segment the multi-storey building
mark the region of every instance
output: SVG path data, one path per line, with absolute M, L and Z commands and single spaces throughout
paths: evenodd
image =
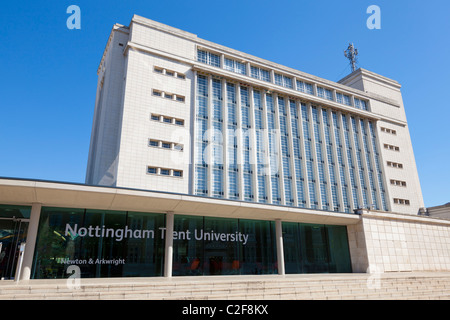
M 166 191 L 211 197 L 348 213 L 364 208 L 416 215 L 424 205 L 399 83 L 364 69 L 358 70 L 336 83 L 201 39 L 195 35 L 135 15 L 129 26 L 114 25 L 99 67 L 97 96 L 86 180 L 88 184 Z
M 399 83 L 361 68 L 336 83 L 201 39 L 195 35 L 134 15 L 129 26 L 114 25 L 99 66 L 97 95 L 86 179 L 86 184 L 77 184 L 0 178 L 0 230 L 5 236 L 1 247 L 7 263 L 0 266 L 1 278 L 65 278 L 75 270 L 80 277 L 101 277 L 272 274 L 330 272 L 365 272 L 450 270 L 450 222 L 417 214 L 424 206 Z M 26 240 L 21 268 L 15 266 L 22 251 L 17 245 Z

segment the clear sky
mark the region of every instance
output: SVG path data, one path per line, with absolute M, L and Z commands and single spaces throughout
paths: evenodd
M 89 146 L 97 82 L 96 72 L 113 23 L 129 24 L 134 13 L 193 33 L 202 38 L 330 80 L 337 81 L 352 71 L 342 52 L 351 41 L 359 50 L 359 66 L 400 82 L 425 203 L 429 207 L 450 202 L 450 107 L 449 103 L 450 79 L 450 0 L 387 0 L 321 1 L 283 0 L 171 1 L 167 0 L 125 1 L 46 0 L 42 1 L 3 1 L 0 11 L 1 32 L 0 123 L 0 176 L 84 183 Z M 367 29 L 366 22 L 370 15 L 365 12 L 371 4 L 381 8 L 381 30 Z M 69 30 L 65 24 L 70 15 L 66 11 L 70 5 L 77 5 L 81 10 L 81 29 Z

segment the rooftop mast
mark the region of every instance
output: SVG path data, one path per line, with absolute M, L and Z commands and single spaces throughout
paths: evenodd
M 352 67 L 352 71 L 353 73 L 356 69 L 356 65 L 357 61 L 356 57 L 358 54 L 358 50 L 353 47 L 355 46 L 351 43 L 349 43 L 347 50 L 344 50 L 344 54 L 346 58 L 350 61 Z

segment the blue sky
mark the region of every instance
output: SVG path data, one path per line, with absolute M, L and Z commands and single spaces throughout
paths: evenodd
M 359 66 L 400 82 L 426 207 L 450 203 L 450 124 L 450 108 L 448 94 L 450 87 L 450 1 L 444 0 L 419 1 L 415 0 L 293 1 L 282 0 L 198 1 L 110 1 L 55 0 L 51 1 L 3 1 L 0 16 L 2 24 L 0 57 L 1 65 L 0 90 L 0 176 L 84 183 L 95 100 L 97 80 L 96 71 L 112 27 L 114 23 L 129 24 L 134 13 L 193 33 L 205 39 L 334 81 L 341 79 L 351 71 L 343 52 L 351 41 L 359 50 Z M 381 7 L 381 30 L 370 30 L 365 26 L 369 15 L 365 11 L 372 3 Z M 81 30 L 70 30 L 65 26 L 69 15 L 65 10 L 73 4 L 81 8 Z

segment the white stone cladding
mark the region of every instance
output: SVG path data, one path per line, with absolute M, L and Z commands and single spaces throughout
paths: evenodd
M 317 106 L 322 110 L 333 111 L 363 120 L 367 130 L 368 121 L 375 123 L 377 145 L 388 211 L 416 215 L 424 205 L 399 83 L 366 70 L 360 69 L 336 83 L 201 39 L 195 35 L 139 16 L 134 16 L 128 28 L 116 25 L 113 29 L 99 68 L 99 81 L 86 180 L 88 184 L 93 184 L 193 194 L 195 188 L 193 163 L 194 151 L 193 138 L 195 130 L 196 104 L 196 75 L 202 74 L 229 82 L 248 85 L 251 91 L 255 88 L 301 102 Z M 216 67 L 196 61 L 198 47 L 221 56 L 221 67 Z M 224 56 L 244 63 L 247 67 L 247 75 L 235 73 L 223 68 Z M 271 82 L 261 81 L 250 76 L 250 65 L 270 70 Z M 295 85 L 293 89 L 275 85 L 273 77 L 277 73 L 290 77 Z M 295 90 L 296 79 L 313 84 L 314 96 Z M 317 96 L 319 86 L 331 90 L 334 99 L 328 100 Z M 351 105 L 344 105 L 336 100 L 336 93 L 342 93 L 350 97 Z M 367 100 L 368 110 L 357 109 L 355 99 Z M 283 183 L 280 184 L 281 204 L 285 204 Z M 183 151 L 173 150 L 176 144 L 183 145 Z M 366 171 L 365 184 L 370 185 L 367 176 L 368 166 L 363 164 Z M 158 147 L 148 145 L 151 139 L 159 143 Z M 328 184 L 328 200 L 332 201 L 330 184 Z M 163 142 L 172 144 L 170 148 L 162 148 Z M 391 184 L 391 180 L 406 183 L 402 185 Z M 184 125 L 174 124 L 175 119 L 182 120 Z M 152 115 L 159 116 L 159 121 L 152 120 Z M 224 178 L 226 197 L 228 181 Z M 358 186 L 361 194 L 362 182 L 358 180 Z M 175 176 L 175 171 L 182 172 L 181 176 Z M 343 195 L 340 189 L 338 197 L 342 200 Z M 184 79 L 177 78 L 176 74 L 182 74 Z M 378 189 L 379 178 L 375 177 L 375 181 Z M 170 123 L 165 122 L 165 118 L 172 119 Z M 385 130 L 395 130 L 395 135 Z M 155 172 L 148 173 L 148 166 Z M 176 101 L 178 95 L 184 101 Z M 342 188 L 342 182 L 338 180 L 338 186 Z M 352 204 L 351 210 L 359 209 Z M 331 174 L 326 166 L 326 175 Z M 100 90 L 102 81 L 104 90 Z M 238 179 L 242 183 L 242 174 Z M 325 201 L 319 200 L 319 206 Z M 155 71 L 155 67 L 163 72 Z M 369 199 L 373 198 L 369 191 Z
M 393 214 L 364 211 L 360 223 L 347 226 L 352 263 L 353 272 L 368 272 L 372 273 L 424 271 L 441 271 L 450 269 L 450 221 L 421 217 L 413 217 L 409 215 Z
M 108 40 L 100 65 L 97 72 L 98 76 L 97 95 L 95 107 L 86 177 L 86 183 L 111 186 L 117 185 L 117 164 L 121 131 L 121 123 L 123 108 L 122 97 L 124 82 L 124 67 L 123 48 L 120 44 L 125 45 L 128 40 L 128 29 L 120 25 L 115 25 Z
M 402 97 L 400 90 L 401 86 L 398 82 L 381 76 L 369 71 L 359 69 L 339 82 L 369 93 L 375 94 L 381 98 L 370 100 L 371 108 L 372 112 L 383 117 L 378 121 L 377 128 L 379 142 L 386 178 L 386 185 L 389 195 L 390 206 L 393 212 L 404 213 L 417 214 L 416 208 L 424 208 L 424 203 L 412 145 Z M 402 181 L 406 182 L 406 187 L 391 184 L 391 180 Z M 392 167 L 387 165 L 387 161 L 402 164 L 404 168 Z M 409 205 L 394 202 L 394 199 L 409 200 Z M 398 147 L 399 151 L 388 149 L 384 146 L 385 144 Z M 380 128 L 395 130 L 394 134 Z
M 117 175 L 117 185 L 145 189 L 183 193 L 188 193 L 190 140 L 185 138 L 189 137 L 190 117 L 190 102 L 191 98 L 190 85 L 193 76 L 189 66 L 153 55 L 130 49 L 127 54 L 127 78 L 124 95 L 123 108 L 122 133 L 120 144 L 119 165 Z M 170 177 L 145 173 L 148 165 L 160 168 L 177 169 L 183 171 L 183 177 Z M 167 150 L 161 147 L 149 147 L 149 139 L 181 144 L 183 145 L 183 151 Z M 184 121 L 184 127 L 162 122 L 151 121 L 151 114 L 156 114 L 165 117 L 180 119 Z M 151 94 L 154 89 L 164 92 L 183 96 L 186 101 L 180 102 Z M 186 79 L 181 79 L 154 72 L 155 66 L 186 75 Z

